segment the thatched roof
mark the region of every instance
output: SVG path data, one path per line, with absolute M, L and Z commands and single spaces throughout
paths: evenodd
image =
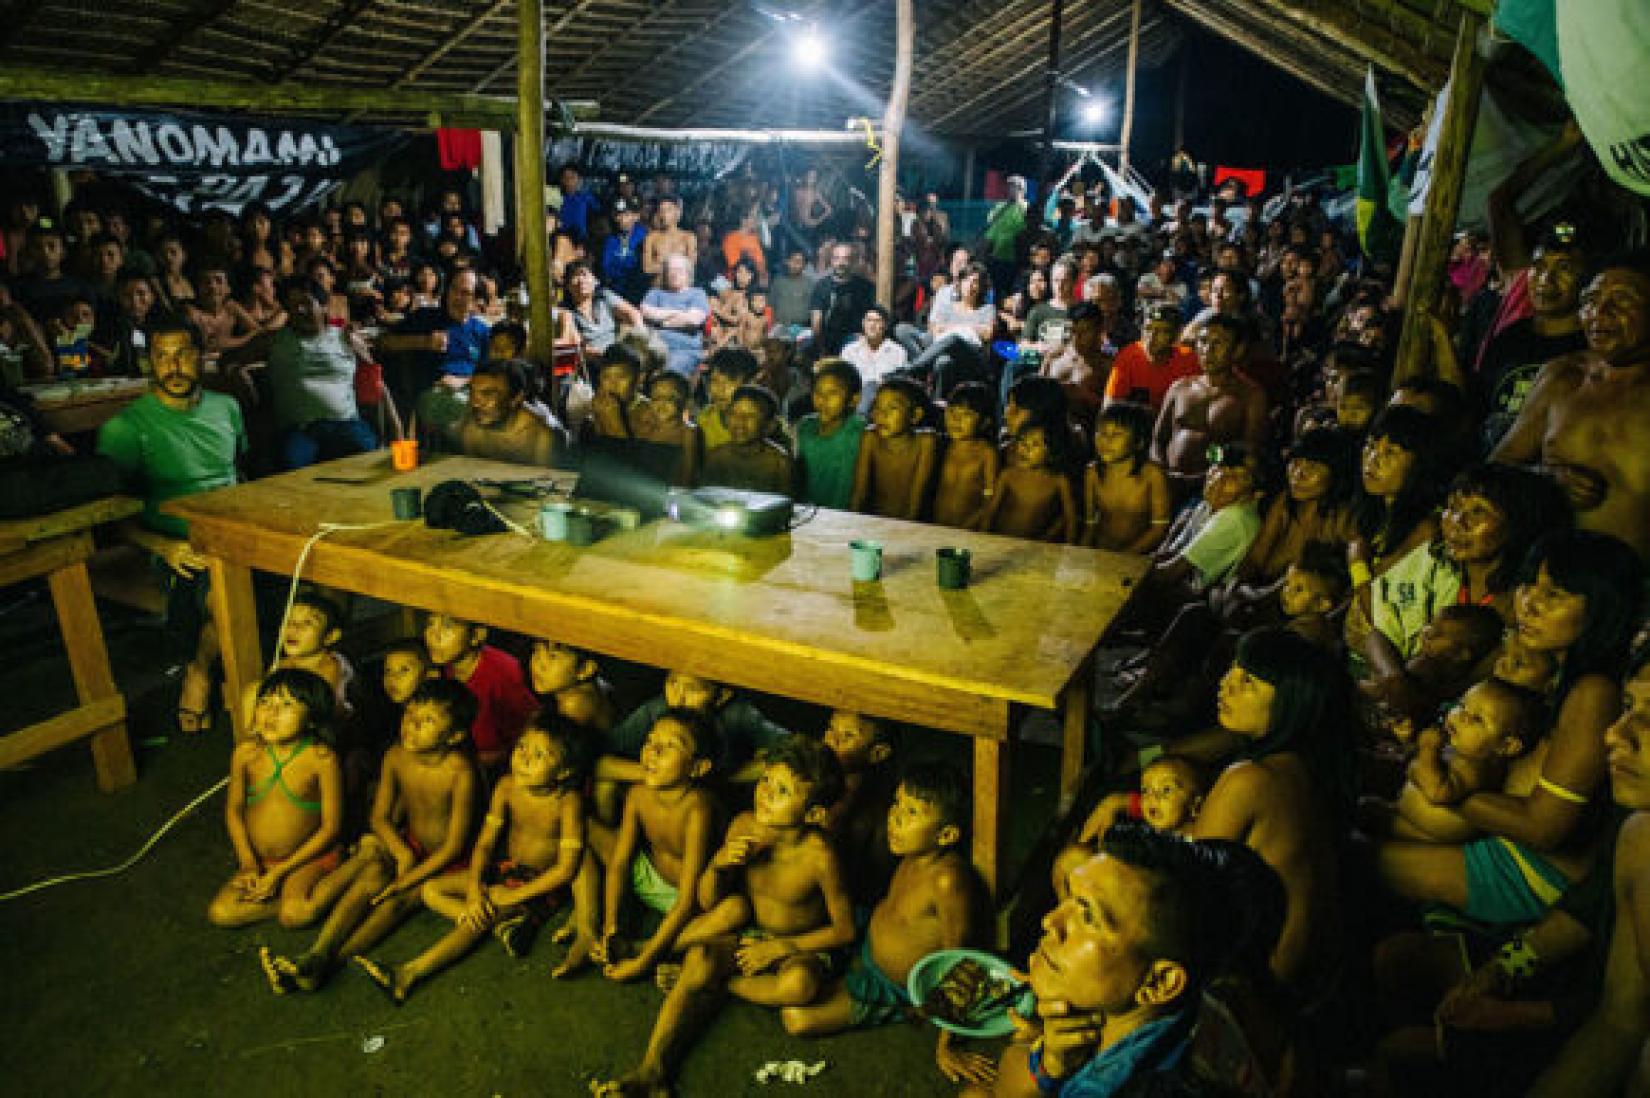
M 514 94 L 516 15 L 515 0 L 58 0 L 0 0 L 0 72 L 13 65 L 80 73 L 243 80 L 286 85 L 392 88 L 415 92 Z M 894 4 L 880 0 L 546 0 L 547 84 L 554 97 L 598 100 L 602 121 L 651 125 L 834 126 L 850 115 L 877 115 L 890 78 Z M 1142 23 L 1142 65 L 1158 64 L 1174 51 L 1184 26 L 1199 26 L 1229 39 L 1330 95 L 1356 102 L 1367 61 L 1390 74 L 1387 109 L 1392 122 L 1413 122 L 1427 93 L 1443 83 L 1462 8 L 1485 12 L 1493 0 L 1146 0 Z M 1000 135 L 1041 126 L 1050 0 L 918 0 L 918 41 L 911 106 L 913 122 L 938 135 Z M 1126 60 L 1130 0 L 1066 0 L 1062 71 L 1076 81 L 1095 85 L 1119 74 Z M 832 44 L 836 79 L 802 79 L 792 71 L 782 26 L 770 12 L 789 9 L 819 18 Z

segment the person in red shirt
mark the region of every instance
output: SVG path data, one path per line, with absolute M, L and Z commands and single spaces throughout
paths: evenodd
M 477 700 L 477 714 L 471 726 L 471 737 L 482 766 L 491 771 L 506 760 L 527 719 L 539 709 L 539 702 L 529 687 L 519 662 L 505 651 L 485 644 L 487 628 L 443 613 L 431 613 L 424 628 L 424 641 L 432 663 L 438 669 L 439 677 L 453 679 L 463 684 Z
M 1151 310 L 1141 339 L 1126 346 L 1115 356 L 1104 393 L 1105 404 L 1128 401 L 1149 406 L 1154 414 L 1160 410 L 1169 387 L 1178 379 L 1197 375 L 1201 369 L 1193 348 L 1178 342 L 1181 326 L 1179 312 L 1174 305 L 1158 305 Z

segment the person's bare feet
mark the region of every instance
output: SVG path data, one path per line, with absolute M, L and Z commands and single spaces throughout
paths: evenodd
M 179 731 L 188 734 L 195 734 L 211 730 L 213 721 L 210 707 L 211 679 L 206 670 L 194 663 L 185 664 L 180 690 L 176 717 Z
M 325 981 L 328 971 L 328 962 L 326 958 L 315 954 L 304 954 L 295 961 L 281 956 L 275 957 L 273 962 L 276 968 L 288 982 L 289 987 L 308 993 L 316 992 Z
M 660 991 L 668 993 L 674 989 L 681 976 L 682 970 L 682 965 L 673 963 L 664 963 L 655 967 L 655 982 Z
M 591 1080 L 590 1091 L 595 1098 L 626 1098 L 630 1096 L 644 1096 L 648 1098 L 669 1098 L 672 1093 L 661 1072 L 648 1069 L 644 1066 L 617 1079 L 604 1081 Z
M 391 1000 L 397 1006 L 403 1006 L 412 988 L 402 982 L 399 968 L 387 967 L 367 957 L 357 955 L 352 959 L 354 964 L 362 970 Z
M 594 937 L 584 932 L 573 933 L 572 942 L 562 962 L 551 970 L 552 978 L 560 978 L 574 973 L 590 965 L 592 952 L 595 942 Z M 561 930 L 557 934 L 565 939 Z

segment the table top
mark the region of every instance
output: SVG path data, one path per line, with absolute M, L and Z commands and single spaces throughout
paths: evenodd
M 330 535 L 313 550 L 304 575 L 320 582 L 557 639 L 656 666 L 680 667 L 736 684 L 877 711 L 877 702 L 924 691 L 932 725 L 982 733 L 1005 717 L 1008 702 L 1052 709 L 1146 568 L 1143 558 L 820 509 L 789 534 L 754 539 L 656 521 L 581 548 L 504 533 L 471 538 L 409 522 Z M 407 474 L 395 473 L 382 451 L 173 501 L 165 509 L 189 521 L 196 546 L 230 561 L 289 574 L 302 543 L 323 523 L 392 523 L 392 487 L 430 487 L 450 479 L 518 480 L 549 475 L 570 486 L 576 474 L 453 456 L 438 458 Z M 937 588 L 935 550 L 961 546 L 973 554 L 973 584 L 964 591 Z M 872 538 L 885 546 L 883 580 L 863 584 L 851 581 L 849 541 Z M 537 502 L 503 497 L 497 506 L 529 527 L 536 527 Z M 988 702 L 978 712 L 953 711 L 969 697 Z
M 0 553 L 14 552 L 29 545 L 89 529 L 95 526 L 128 518 L 142 511 L 142 501 L 123 495 L 113 495 L 44 515 L 0 522 Z

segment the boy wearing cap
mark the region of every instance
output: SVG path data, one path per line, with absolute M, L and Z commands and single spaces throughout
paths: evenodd
M 1169 387 L 1182 378 L 1196 376 L 1200 370 L 1198 358 L 1191 348 L 1179 342 L 1181 319 L 1178 307 L 1169 303 L 1160 303 L 1150 308 L 1141 338 L 1123 348 L 1114 359 L 1104 393 L 1105 405 L 1128 401 L 1150 407 L 1154 415 L 1160 410 Z
M 601 276 L 608 286 L 632 304 L 639 302 L 647 287 L 642 268 L 642 258 L 647 229 L 639 223 L 639 211 L 634 201 L 621 198 L 614 202 L 612 209 L 614 229 L 604 243 L 601 259 Z

